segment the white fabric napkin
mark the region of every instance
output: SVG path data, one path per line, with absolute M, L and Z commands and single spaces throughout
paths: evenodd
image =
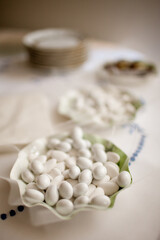
M 45 95 L 34 93 L 36 94 L 30 94 L 6 96 L 0 96 L 0 145 L 19 144 L 24 144 L 34 139 L 39 137 L 44 136 L 51 134 L 53 129 L 51 119 L 51 115 L 49 103 Z

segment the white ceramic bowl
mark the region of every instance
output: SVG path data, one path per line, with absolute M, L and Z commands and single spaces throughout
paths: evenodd
M 31 204 L 25 201 L 23 197 L 25 190 L 26 185 L 23 180 L 22 182 L 21 176 L 21 172 L 27 168 L 29 163 L 28 156 L 29 158 L 30 153 L 34 151 L 38 151 L 40 155 L 41 154 L 45 154 L 47 150 L 47 146 L 48 138 L 40 138 L 31 143 L 25 147 L 19 152 L 18 157 L 11 171 L 10 176 L 11 179 L 17 181 L 19 187 L 21 200 L 24 205 L 30 208 L 37 206 L 42 207 L 48 210 L 52 213 L 53 213 L 53 220 L 54 222 L 62 220 L 67 220 L 71 218 L 72 216 L 78 212 L 85 210 L 101 209 L 105 210 L 105 208 L 100 207 L 91 205 L 73 210 L 71 214 L 67 216 L 63 216 L 58 213 L 55 209 L 55 208 L 50 206 L 44 202 L 35 204 Z M 105 147 L 107 151 L 112 151 L 117 152 L 120 156 L 120 160 L 118 164 L 120 169 L 120 171 L 125 171 L 124 170 L 129 172 L 128 163 L 129 160 L 126 154 L 112 143 L 111 142 L 96 136 L 88 134 L 84 134 L 84 138 L 89 140 L 92 144 L 95 143 L 102 143 Z M 121 190 L 121 188 L 119 191 L 114 194 L 110 197 L 111 201 L 111 203 L 109 207 L 113 207 L 115 199 L 117 195 Z M 59 137 L 69 136 L 67 135 L 62 134 L 60 135 L 59 135 L 55 137 L 61 136 Z
M 114 73 L 111 73 L 105 69 L 104 68 L 104 67 L 106 64 L 102 64 L 102 65 L 98 67 L 96 71 L 96 75 L 99 80 L 100 81 L 109 82 L 113 84 L 120 85 L 129 86 L 140 85 L 148 82 L 149 81 L 153 81 L 155 79 L 156 75 L 156 73 L 150 73 L 145 76 L 140 76 L 132 74 L 128 72 L 129 73 L 122 73 L 118 72 Z M 108 62 L 107 65 L 108 64 L 112 64 Z

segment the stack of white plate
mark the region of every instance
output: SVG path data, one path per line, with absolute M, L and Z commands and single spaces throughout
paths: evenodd
M 26 35 L 23 39 L 23 43 L 28 51 L 31 63 L 32 63 L 38 66 L 47 67 L 57 67 L 62 68 L 75 67 L 80 65 L 87 59 L 87 55 L 86 44 L 83 36 L 78 33 L 74 31 L 62 29 L 47 29 L 43 30 L 40 30 L 32 32 Z

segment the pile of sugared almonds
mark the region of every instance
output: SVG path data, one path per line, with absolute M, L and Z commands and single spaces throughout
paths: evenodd
M 99 143 L 91 144 L 91 142 L 85 139 L 82 129 L 79 127 L 75 127 L 68 136 L 62 139 L 53 137 L 48 139 L 46 154 L 41 155 L 37 152 L 30 154 L 28 158 L 28 168 L 21 173 L 21 179 L 26 183 L 26 187 L 23 199 L 30 204 L 34 204 L 44 202 L 50 206 L 55 208 L 58 213 L 63 216 L 70 215 L 74 209 L 92 206 L 97 206 L 107 208 L 111 204 L 110 197 L 120 189 L 118 188 L 123 188 L 127 186 L 131 183 L 131 177 L 128 171 L 124 171 L 120 172 L 118 164 L 120 157 L 117 153 L 110 151 L 106 152 L 104 145 Z
M 116 124 L 122 124 L 127 122 L 134 118 L 137 110 L 140 106 L 140 101 L 127 92 L 123 91 L 118 88 L 109 86 L 101 88 L 97 86 L 93 86 L 86 89 L 79 89 L 71 90 L 61 97 L 58 109 L 59 113 L 68 117 L 75 121 L 77 123 L 85 123 L 102 127 L 106 126 L 110 126 Z

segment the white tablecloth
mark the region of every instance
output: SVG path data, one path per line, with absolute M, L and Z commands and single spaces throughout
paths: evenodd
M 11 217 L 9 215 L 6 220 L 0 220 L 0 239 L 5 240 L 11 239 L 16 240 L 25 240 L 32 239 L 39 240 L 43 239 L 48 240 L 54 239 L 65 240 L 79 239 L 90 240 L 98 239 L 103 240 L 109 239 L 114 240 L 120 239 L 127 240 L 143 239 L 148 240 L 160 240 L 160 179 L 159 140 L 160 130 L 159 126 L 160 120 L 160 82 L 158 78 L 153 81 L 137 86 L 133 86 L 130 90 L 142 99 L 145 103 L 144 107 L 138 114 L 133 125 L 125 127 L 121 133 L 117 132 L 112 136 L 112 140 L 132 157 L 130 168 L 134 180 L 132 186 L 120 193 L 117 198 L 113 209 L 105 211 L 82 212 L 73 217 L 71 220 L 58 223 L 39 226 L 33 226 L 30 217 L 29 211 L 26 207 L 23 212 L 18 212 L 15 207 L 8 203 L 10 188 L 8 183 L 4 180 L 0 179 L 0 214 L 7 213 L 12 209 L 16 210 L 16 215 Z M 24 92 L 42 92 L 46 94 L 51 104 L 52 108 L 56 107 L 57 99 L 64 91 L 70 88 L 94 81 L 95 83 L 95 77 L 91 72 L 97 65 L 97 63 L 107 60 L 116 59 L 121 57 L 125 57 L 133 59 L 137 57 L 142 57 L 140 54 L 130 50 L 111 45 L 102 46 L 94 44 L 90 44 L 89 59 L 81 68 L 72 72 L 56 72 L 43 70 L 39 71 L 31 68 L 26 64 L 26 57 L 24 53 L 17 55 L 0 58 L 0 95 L 13 94 L 20 94 Z M 0 175 L 8 178 L 10 170 L 16 159 L 17 154 L 11 152 L 7 154 L 0 152 Z M 53 111 L 53 125 L 65 120 L 60 118 Z M 141 146 L 138 156 L 134 154 L 139 146 Z M 140 144 L 141 139 L 145 144 Z

